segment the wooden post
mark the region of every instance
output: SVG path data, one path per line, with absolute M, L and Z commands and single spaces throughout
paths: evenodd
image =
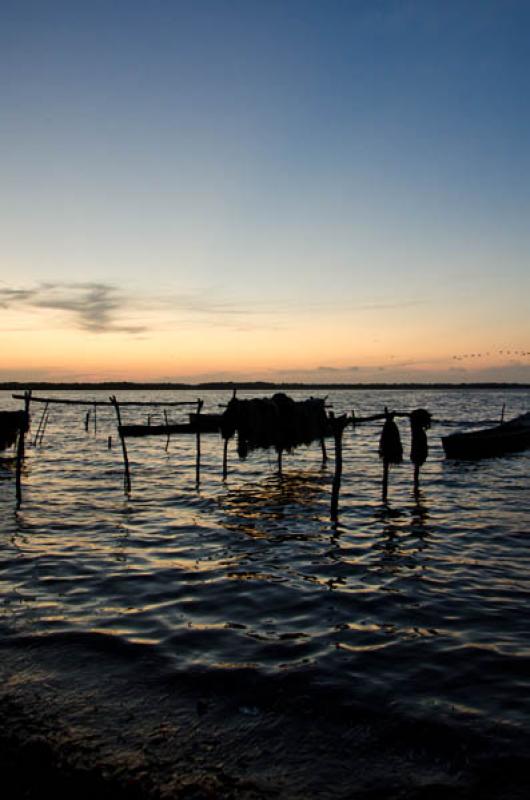
M 90 412 L 91 411 L 88 411 L 85 416 L 85 422 L 84 424 L 85 428 L 85 432 L 88 432 L 89 428 Z
M 282 475 L 282 460 L 283 452 L 281 448 L 280 448 L 278 452 L 278 472 L 281 477 Z
M 167 437 L 165 449 L 166 453 L 168 451 L 170 440 L 170 434 L 168 429 L 167 433 Z M 169 424 L 167 412 L 164 408 L 164 416 L 165 422 L 167 429 L 169 426 Z
M 383 503 L 387 504 L 388 490 L 389 466 L 389 461 L 385 458 L 383 458 L 383 467 L 382 490 L 382 499 Z M 389 407 L 385 406 L 384 411 L 385 415 L 385 419 L 388 418 L 388 408 Z
M 38 441 L 39 446 L 42 446 L 42 443 L 45 431 L 48 423 L 49 417 L 49 411 L 47 411 L 44 420 L 40 433 L 39 443 Z
M 22 494 L 21 479 L 22 465 L 24 457 L 24 440 L 25 434 L 24 427 L 21 427 L 18 433 L 17 446 L 16 471 L 16 509 L 19 510 L 22 504 Z
M 223 448 L 223 480 L 227 480 L 228 468 L 227 464 L 228 444 L 228 439 L 224 439 Z
M 200 472 L 201 450 L 201 440 L 200 421 L 199 417 L 203 406 L 203 402 L 201 399 L 197 399 L 197 421 L 196 444 L 196 484 L 198 488 L 200 481 Z
M 118 402 L 115 396 L 111 396 L 110 401 L 114 407 L 116 412 L 118 425 L 118 432 L 121 440 L 124 463 L 124 489 L 126 494 L 130 494 L 131 490 L 131 482 L 129 464 L 125 438 L 122 433 L 121 428 L 122 426 L 120 410 Z
M 35 436 L 33 444 L 35 448 L 39 443 L 39 438 L 43 429 L 45 423 L 45 419 L 48 409 L 48 402 L 46 402 L 43 409 L 39 422 Z
M 342 455 L 342 438 L 344 430 L 349 421 L 346 415 L 336 419 L 332 411 L 330 413 L 330 422 L 333 434 L 335 447 L 335 467 L 332 487 L 332 491 L 330 515 L 332 522 L 338 522 L 338 505 L 341 482 L 343 462 Z
M 321 442 L 322 458 L 322 465 L 326 464 L 328 460 L 328 458 L 325 440 L 323 437 L 320 441 Z
M 30 419 L 30 406 L 31 402 L 32 390 L 31 389 L 24 392 L 24 401 L 25 423 L 25 427 L 29 433 L 31 417 Z M 22 437 L 22 458 L 24 457 L 25 451 L 25 437 Z
M 417 498 L 419 494 L 419 490 L 420 484 L 419 480 L 420 470 L 420 465 L 415 463 L 414 468 L 414 475 L 413 479 L 414 483 L 414 496 Z
M 382 490 L 382 499 L 383 503 L 387 503 L 388 491 L 389 462 L 385 459 L 383 462 L 383 467 Z

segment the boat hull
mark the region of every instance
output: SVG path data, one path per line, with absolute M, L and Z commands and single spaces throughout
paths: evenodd
M 500 456 L 506 454 L 520 452 L 530 448 L 530 414 L 526 414 L 511 421 L 494 427 L 463 433 L 456 433 L 442 438 L 442 443 L 446 457 L 452 459 L 476 459 Z

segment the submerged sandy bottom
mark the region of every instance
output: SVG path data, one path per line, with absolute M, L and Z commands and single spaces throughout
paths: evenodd
M 370 708 L 327 692 L 312 693 L 311 675 L 274 680 L 243 669 L 231 675 L 183 674 L 151 679 L 149 664 L 133 654 L 98 652 L 97 648 L 65 648 L 62 654 L 37 645 L 2 648 L 0 711 L 1 767 L 4 785 L 13 785 L 8 798 L 74 797 L 117 798 L 379 798 L 521 798 L 530 796 L 529 736 L 520 729 L 484 723 L 461 715 L 450 718 L 403 718 L 388 708 Z

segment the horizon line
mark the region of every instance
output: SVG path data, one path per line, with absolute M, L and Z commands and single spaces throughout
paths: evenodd
M 361 382 L 349 383 L 339 382 L 333 383 L 286 381 L 209 381 L 196 383 L 155 381 L 125 381 L 8 381 L 0 382 L 0 391 L 52 389 L 59 390 L 114 390 L 119 389 L 136 390 L 171 390 L 186 391 L 199 389 L 208 390 L 292 389 L 322 389 L 337 390 L 422 389 L 426 390 L 445 389 L 530 389 L 530 383 L 485 381 L 451 382 L 436 381 L 426 382 L 403 381 L 397 382 Z

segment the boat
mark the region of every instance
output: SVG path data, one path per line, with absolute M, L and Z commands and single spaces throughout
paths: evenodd
M 156 436 L 176 434 L 219 433 L 221 414 L 194 414 L 189 414 L 189 423 L 164 424 L 156 425 L 119 425 L 119 433 L 125 437 L 132 437 L 136 438 L 141 437 Z
M 442 438 L 442 444 L 447 458 L 464 460 L 494 457 L 510 453 L 520 452 L 530 448 L 530 413 L 525 413 L 509 421 L 492 427 L 451 434 Z
M 190 413 L 189 416 L 190 424 L 194 431 L 199 430 L 200 432 L 211 433 L 216 433 L 219 431 L 221 424 L 222 414 L 210 413 Z

